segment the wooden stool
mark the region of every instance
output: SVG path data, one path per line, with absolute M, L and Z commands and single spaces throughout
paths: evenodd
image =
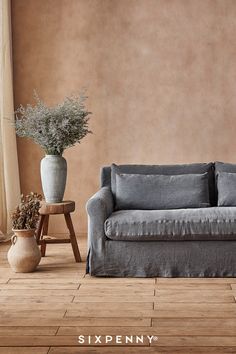
M 76 263 L 77 262 L 81 262 L 81 258 L 76 238 L 73 225 L 70 214 L 72 212 L 75 210 L 75 201 L 64 201 L 61 203 L 57 203 L 53 204 L 44 202 L 42 202 L 40 210 L 39 209 L 40 216 L 38 228 L 36 234 L 36 240 L 39 245 L 41 245 L 41 253 L 44 258 L 46 251 L 46 245 L 49 244 L 71 243 Z M 55 215 L 58 214 L 63 214 L 70 234 L 69 233 L 70 239 L 54 239 L 44 238 L 45 235 L 46 237 L 48 232 L 49 218 L 50 215 Z

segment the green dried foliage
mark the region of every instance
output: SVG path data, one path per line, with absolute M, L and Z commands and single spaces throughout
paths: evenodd
M 12 223 L 12 228 L 16 230 L 29 229 L 35 229 L 37 226 L 39 218 L 40 201 L 42 200 L 42 196 L 36 193 L 32 192 L 30 194 L 25 196 L 22 193 L 21 198 L 21 202 L 13 212 L 11 215 Z
M 46 154 L 55 155 L 62 155 L 64 150 L 80 142 L 87 134 L 92 132 L 88 128 L 88 123 L 91 112 L 87 111 L 85 104 L 87 97 L 82 94 L 78 97 L 76 96 L 66 97 L 64 102 L 53 107 L 48 107 L 39 97 L 35 91 L 34 94 L 34 98 L 37 103 L 33 106 L 29 104 L 25 107 L 21 104 L 14 114 L 16 114 L 15 127 L 17 135 L 21 137 L 26 137 L 31 139 L 42 147 Z

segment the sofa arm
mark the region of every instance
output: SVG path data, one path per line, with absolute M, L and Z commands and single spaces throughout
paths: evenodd
M 88 216 L 88 238 L 89 248 L 93 243 L 94 247 L 98 240 L 102 240 L 102 243 L 106 239 L 104 231 L 104 223 L 107 218 L 112 214 L 114 207 L 113 197 L 110 187 L 103 187 L 89 199 L 86 205 Z
M 86 205 L 87 212 L 90 217 L 99 218 L 100 218 L 103 223 L 109 216 L 110 216 L 113 211 L 114 207 L 113 198 L 111 190 L 109 187 L 102 187 L 99 191 L 94 194 L 88 201 Z
M 89 199 L 86 205 L 88 216 L 88 251 L 86 272 L 91 274 L 95 274 L 99 270 L 102 274 L 104 271 L 104 258 L 105 246 L 106 238 L 104 230 L 104 223 L 107 218 L 112 214 L 114 207 L 113 197 L 110 187 L 103 187 Z

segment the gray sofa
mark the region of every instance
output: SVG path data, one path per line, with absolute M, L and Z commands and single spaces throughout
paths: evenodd
M 181 165 L 114 165 L 101 168 L 101 189 L 87 202 L 88 224 L 88 243 L 87 272 L 95 276 L 132 277 L 236 277 L 236 165 L 227 163 L 217 162 L 215 163 L 205 163 Z

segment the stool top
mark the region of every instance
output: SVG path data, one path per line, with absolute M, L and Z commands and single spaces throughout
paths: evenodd
M 75 209 L 75 202 L 73 201 L 64 201 L 60 203 L 46 203 L 44 200 L 43 202 L 42 200 L 41 205 L 39 212 L 42 215 L 61 214 L 67 214 L 74 211 Z

